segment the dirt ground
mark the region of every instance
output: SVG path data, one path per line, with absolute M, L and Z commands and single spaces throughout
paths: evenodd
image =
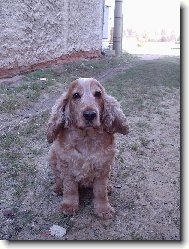
M 0 81 L 0 128 L 1 132 L 0 143 L 0 183 L 1 187 L 0 204 L 0 238 L 4 240 L 180 240 L 180 127 L 180 57 L 174 57 L 148 58 L 143 56 L 139 58 L 131 56 L 127 54 L 120 58 L 105 58 L 89 61 L 85 60 L 54 67 L 44 70 L 40 70 Z M 130 129 L 128 136 L 116 135 L 117 143 L 117 152 L 114 167 L 112 171 L 111 179 L 113 190 L 109 197 L 111 205 L 115 208 L 116 213 L 113 219 L 104 220 L 94 215 L 92 204 L 92 192 L 89 188 L 82 192 L 80 198 L 80 211 L 74 216 L 67 216 L 59 213 L 58 206 L 62 199 L 53 192 L 54 178 L 47 161 L 47 156 L 50 146 L 46 140 L 46 126 L 50 111 L 56 99 L 66 88 L 69 82 L 78 77 L 94 77 L 101 81 L 108 93 L 119 100 L 124 111 L 128 118 Z M 57 231 L 52 231 L 53 225 L 58 225 Z M 61 228 L 65 228 L 65 233 L 61 234 Z

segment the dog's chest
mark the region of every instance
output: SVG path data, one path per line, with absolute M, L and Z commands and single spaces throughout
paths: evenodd
M 105 153 L 108 147 L 112 147 L 114 144 L 114 136 L 107 133 L 101 132 L 103 133 L 91 131 L 88 132 L 83 132 L 78 134 L 78 136 L 75 136 L 73 140 L 73 148 L 76 150 L 86 159 L 86 157 L 92 157 L 96 156 L 100 153 L 101 154 Z
M 99 134 L 91 134 L 91 136 L 87 134 L 74 134 L 73 138 L 70 135 L 69 140 L 64 139 L 64 152 L 62 155 L 62 159 L 66 160 L 71 174 L 75 177 L 76 181 L 80 182 L 84 185 L 89 185 L 93 181 L 95 177 L 97 177 L 103 173 L 101 172 L 108 174 L 114 157 L 115 151 L 114 137 L 112 135 L 104 133 Z
M 85 131 L 77 130 L 66 130 L 62 133 L 60 135 L 58 140 L 60 144 L 60 147 L 64 149 L 65 152 L 70 154 L 71 153 L 75 150 L 83 157 L 95 155 L 96 153 L 103 152 L 109 146 L 114 146 L 114 136 L 111 134 L 106 133 L 101 131 L 96 131 L 92 129 L 90 130 Z

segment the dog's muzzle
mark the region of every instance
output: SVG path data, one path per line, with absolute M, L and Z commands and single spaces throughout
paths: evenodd
M 88 110 L 83 112 L 83 116 L 85 119 L 85 120 L 89 121 L 93 121 L 96 117 L 97 116 L 97 112 L 93 110 Z

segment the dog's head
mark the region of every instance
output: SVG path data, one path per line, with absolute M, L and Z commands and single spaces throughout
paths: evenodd
M 122 111 L 118 102 L 112 97 L 107 94 L 104 88 L 96 79 L 90 78 L 79 78 L 71 83 L 67 92 L 58 99 L 56 103 L 52 109 L 52 113 L 48 124 L 47 135 L 48 142 L 52 142 L 56 137 L 58 133 L 60 128 L 65 128 L 74 127 L 78 129 L 89 129 L 87 128 L 100 129 L 101 126 L 106 132 L 112 133 L 119 132 L 123 134 L 128 134 L 128 127 L 125 116 Z
M 68 99 L 68 106 L 70 113 L 72 121 L 72 124 L 76 127 L 80 129 L 84 129 L 88 127 L 97 128 L 97 129 L 100 127 L 101 123 L 101 119 L 103 111 L 104 105 L 104 89 L 100 83 L 96 80 L 91 78 L 79 78 L 79 79 L 73 82 L 70 87 Z

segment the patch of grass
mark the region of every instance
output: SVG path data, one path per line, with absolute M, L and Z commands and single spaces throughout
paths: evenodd
M 138 151 L 139 147 L 140 147 L 138 143 L 133 143 L 135 144 L 132 144 L 130 148 L 132 149 L 130 150 L 136 151 L 134 152 Z
M 39 69 L 39 72 L 28 73 L 25 82 L 17 85 L 10 85 L 2 84 L 0 87 L 0 96 L 1 98 L 0 113 L 13 113 L 18 110 L 23 108 L 23 107 L 27 108 L 37 101 L 45 94 L 52 91 L 52 89 L 57 83 L 53 77 L 53 73 L 50 74 L 49 72 L 45 70 L 41 72 Z M 43 77 L 47 79 L 45 81 L 41 81 L 40 78 L 44 78 Z
M 42 114 L 35 117 L 30 120 L 26 125 L 26 126 L 21 129 L 20 134 L 23 137 L 27 138 L 27 136 L 33 137 L 32 138 L 32 140 L 38 139 L 36 140 L 43 139 L 44 139 L 45 132 L 46 126 L 47 121 L 49 117 L 49 114 L 47 110 L 46 112 L 42 113 Z
M 135 204 L 134 200 L 128 200 L 126 206 L 126 208 L 130 209 L 128 210 L 133 210 L 135 208 Z
M 43 154 L 43 150 L 40 148 L 31 148 L 30 151 L 33 156 L 43 155 L 41 154 Z
M 100 59 L 88 60 L 77 61 L 75 62 L 57 66 L 52 69 L 54 74 L 58 77 L 58 81 L 63 75 L 67 77 L 69 81 L 75 79 L 79 77 L 96 77 L 96 75 L 101 74 L 105 70 L 111 68 L 115 68 L 119 66 L 124 65 L 130 62 L 130 63 L 136 60 L 137 59 L 133 56 L 128 54 L 129 53 L 124 53 L 123 56 L 119 57 L 110 57 L 108 56 Z
M 131 234 L 132 240 L 136 241 L 137 240 L 145 240 L 143 237 L 143 236 L 136 232 L 132 232 Z
M 120 156 L 117 156 L 116 159 L 119 163 L 120 164 L 124 164 L 125 162 L 124 158 Z
M 36 134 L 36 133 L 38 130 L 40 125 L 36 119 L 32 119 L 28 124 L 27 122 L 25 129 L 22 130 L 22 135 L 26 136 L 28 135 L 30 136 Z
M 121 105 L 126 115 L 136 115 L 136 111 L 140 115 L 139 113 L 151 111 L 156 112 L 160 109 L 159 103 L 161 103 L 163 97 L 167 92 L 167 94 L 180 86 L 180 71 L 179 64 L 170 61 L 160 60 L 156 60 L 152 61 L 146 61 L 136 63 L 132 68 L 125 70 L 125 72 L 119 74 L 112 79 L 104 83 L 104 85 L 108 93 L 109 94 L 114 96 L 117 100 L 121 102 Z M 164 113 L 160 112 L 163 119 L 164 117 Z
M 140 131 L 144 131 L 143 132 L 150 129 L 150 125 L 149 122 L 145 121 L 147 122 L 143 121 L 139 121 L 136 123 L 138 128 L 142 130 Z
M 128 191 L 133 190 L 133 194 L 140 189 L 140 191 L 147 191 L 141 188 L 147 181 L 144 168 L 151 170 L 156 171 L 161 163 L 156 158 L 152 158 L 153 162 L 153 168 L 145 164 L 145 158 L 144 153 L 150 141 L 148 139 L 148 132 L 152 130 L 153 126 L 149 120 L 154 117 L 158 119 L 165 116 L 161 105 L 162 97 L 179 87 L 179 64 L 177 60 L 161 60 L 141 62 L 136 62 L 134 58 L 125 55 L 121 57 L 105 58 L 100 60 L 82 61 L 55 67 L 51 69 L 38 70 L 31 73 L 25 74 L 25 82 L 16 86 L 2 86 L 0 90 L 2 98 L 0 100 L 3 105 L 0 110 L 3 115 L 7 116 L 12 112 L 10 124 L 14 124 L 14 117 L 19 119 L 15 110 L 22 109 L 25 115 L 25 108 L 31 107 L 31 116 L 6 133 L 0 136 L 0 162 L 3 166 L 2 191 L 10 188 L 12 192 L 11 201 L 7 201 L 7 205 L 12 204 L 18 209 L 11 225 L 7 229 L 8 233 L 11 234 L 13 239 L 17 239 L 18 235 L 17 228 L 26 232 L 26 230 L 33 232 L 31 224 L 36 219 L 36 237 L 40 234 L 41 228 L 50 227 L 50 223 L 54 222 L 67 228 L 72 233 L 74 226 L 73 220 L 64 215 L 61 215 L 53 209 L 53 203 L 59 199 L 51 194 L 50 189 L 52 185 L 43 163 L 46 163 L 47 151 L 49 147 L 46 142 L 45 132 L 47 120 L 49 116 L 50 110 L 46 111 L 42 113 L 43 108 L 38 112 L 33 112 L 32 108 L 38 106 L 52 94 L 60 94 L 60 87 L 65 88 L 74 78 L 81 77 L 95 77 L 103 72 L 107 69 L 125 66 L 129 62 L 134 62 L 133 68 L 128 69 L 123 73 L 119 73 L 112 79 L 104 83 L 107 92 L 115 97 L 120 101 L 124 111 L 130 118 L 133 126 L 129 135 L 132 139 L 122 138 L 118 139 L 118 144 L 119 150 L 116 156 L 116 164 L 117 168 L 112 176 L 118 177 L 121 184 L 125 187 L 124 182 L 127 182 L 128 187 Z M 126 208 L 128 212 L 140 215 L 137 206 L 133 199 L 126 199 L 124 209 Z M 23 202 L 30 192 L 34 193 L 31 198 L 35 201 L 31 208 L 33 211 L 23 211 Z M 130 233 L 133 240 L 144 240 L 142 234 L 136 232 L 132 226 Z M 86 212 L 82 206 L 77 216 L 80 220 L 80 215 Z M 123 200 L 113 194 L 111 195 L 118 202 Z M 116 219 L 112 219 L 111 230 L 116 224 Z M 126 167 L 127 162 L 132 155 L 134 156 L 130 164 Z M 40 78 L 47 78 L 47 81 L 40 81 Z M 129 154 L 129 159 L 127 157 L 127 150 Z M 125 191 L 125 188 L 119 191 Z
M 27 74 L 27 78 L 31 80 L 36 80 L 34 81 L 41 79 L 41 78 L 45 78 L 47 79 L 47 83 L 56 77 L 56 75 L 52 69 L 48 68 L 49 69 L 42 69 L 36 70 Z
M 22 155 L 22 150 L 26 149 L 28 146 L 30 150 L 30 145 L 28 142 L 28 136 L 32 136 L 33 137 L 33 141 L 36 140 L 38 141 L 40 136 L 43 135 L 44 131 L 41 128 L 39 123 L 35 123 L 34 119 L 33 121 L 32 119 L 31 123 L 25 125 L 27 126 L 19 130 L 16 134 L 14 132 L 10 132 L 2 135 L 0 137 L 1 146 L 2 150 L 1 149 L 1 154 L 3 158 L 11 160 L 20 159 L 20 158 Z M 35 148 L 32 148 L 35 155 L 36 155 L 36 151 Z M 31 149 L 30 152 L 32 151 Z
M 123 169 L 120 173 L 121 178 L 124 178 L 124 181 L 128 176 L 129 178 L 129 174 L 128 171 Z
M 8 175 L 12 175 L 20 177 L 19 174 L 35 175 L 36 171 L 36 167 L 34 161 L 35 158 L 43 153 L 43 148 L 39 145 L 37 145 L 41 139 L 43 144 L 45 140 L 45 133 L 44 131 L 45 127 L 45 123 L 48 117 L 48 115 L 46 112 L 30 120 L 30 122 L 26 123 L 25 126 L 17 127 L 16 131 L 11 131 L 1 135 L 0 138 L 0 160 L 2 164 L 6 167 Z
M 14 149 L 12 149 L 10 154 L 10 151 L 6 149 L 1 152 L 1 160 L 5 161 L 3 162 L 7 164 L 14 162 L 15 161 L 16 161 L 20 160 L 23 156 L 23 153 L 21 151 L 16 148 L 17 149 L 12 150 Z
M 159 114 L 164 121 L 165 119 L 168 115 L 166 111 L 159 108 L 158 110 L 157 108 L 156 114 Z
M 150 142 L 147 138 L 143 137 L 139 137 L 140 141 L 142 146 L 146 147 L 149 143 Z
M 142 84 L 143 87 L 144 85 L 151 86 L 160 86 L 175 87 L 179 87 L 180 85 L 180 68 L 178 64 L 172 62 L 166 61 L 159 59 L 160 60 L 156 60 L 148 62 L 139 63 L 134 67 L 127 70 L 127 72 L 122 74 L 122 76 L 119 76 L 119 80 L 124 79 L 125 82 L 129 79 L 133 79 L 131 80 L 136 84 Z
M 14 95 L 9 95 L 9 98 L 3 101 L 0 106 L 0 113 L 11 113 L 20 108 L 24 106 L 25 104 L 25 102 L 23 98 L 14 97 L 16 96 Z
M 8 169 L 10 173 L 16 175 L 20 174 L 24 175 L 22 174 L 27 174 L 27 176 L 31 174 L 35 174 L 36 172 L 36 168 L 34 163 L 28 162 L 22 160 L 19 160 L 15 161 L 10 164 Z
M 20 135 L 18 134 L 7 133 L 0 136 L 0 142 L 3 149 L 10 149 L 13 145 L 20 146 L 22 145 L 21 138 L 20 140 Z
M 126 145 L 124 142 L 120 144 L 119 145 L 117 149 L 118 149 L 118 152 L 117 152 L 115 157 L 117 162 L 118 162 L 121 167 L 121 168 L 125 168 L 125 163 L 124 154 L 123 154 L 125 150 Z

